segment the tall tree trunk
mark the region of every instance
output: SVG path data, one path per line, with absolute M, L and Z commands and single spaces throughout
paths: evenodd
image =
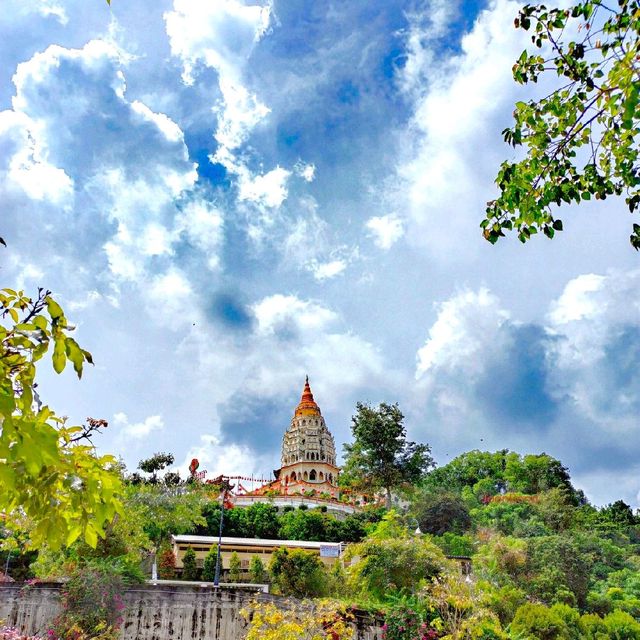
M 386 494 L 385 505 L 386 509 L 390 510 L 392 506 L 391 495 L 391 491 L 389 487 L 388 487 L 384 490 L 386 490 Z

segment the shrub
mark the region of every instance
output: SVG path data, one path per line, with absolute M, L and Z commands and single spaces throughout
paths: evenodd
M 350 556 L 359 558 L 350 568 L 351 583 L 354 589 L 369 593 L 380 600 L 391 592 L 405 590 L 409 593 L 415 593 L 420 587 L 422 582 L 427 581 L 440 574 L 447 562 L 441 550 L 433 543 L 426 539 L 381 539 L 369 538 L 362 543 L 354 545 L 349 549 Z
M 197 573 L 196 556 L 194 551 L 192 547 L 188 547 L 183 559 L 183 565 L 182 578 L 185 580 L 197 580 Z
M 55 618 L 49 636 L 62 640 L 79 640 L 83 638 L 98 638 L 114 640 L 119 636 L 119 628 L 122 623 L 124 606 L 121 595 L 126 583 L 116 571 L 105 568 L 87 565 L 74 572 L 61 590 L 62 612 Z
M 423 618 L 421 614 L 412 608 L 403 604 L 399 604 L 389 609 L 385 615 L 382 636 L 383 640 L 435 640 L 439 634 L 435 629 L 430 628 Z
M 640 623 L 635 620 L 630 614 L 622 611 L 614 611 L 604 617 L 604 622 L 611 640 L 640 640 Z
M 272 603 L 262 603 L 254 601 L 247 608 L 242 610 L 241 614 L 248 622 L 248 631 L 245 640 L 289 640 L 330 639 L 351 640 L 354 636 L 354 630 L 350 623 L 354 616 L 346 611 L 343 605 L 327 601 L 309 601 L 301 603 L 291 603 L 286 607 L 277 607 Z
M 203 565 L 202 575 L 202 579 L 206 581 L 215 581 L 215 572 L 217 561 L 217 546 L 212 546 L 211 548 L 205 557 Z
M 174 553 L 171 549 L 166 547 L 160 551 L 158 562 L 158 574 L 161 579 L 174 579 L 176 576 L 176 562 Z
M 571 636 L 568 628 L 565 622 L 558 614 L 544 605 L 527 603 L 519 607 L 513 620 L 510 626 L 510 631 L 513 636 L 528 640 L 570 640 Z
M 237 552 L 233 551 L 230 557 L 229 568 L 229 582 L 240 582 L 241 580 L 242 569 L 241 562 L 240 558 Z
M 250 567 L 249 569 L 250 573 L 251 581 L 255 583 L 262 583 L 266 581 L 267 577 L 267 573 L 264 564 L 261 559 L 257 556 L 252 556 L 250 563 Z
M 285 548 L 280 548 L 274 552 L 271 560 L 270 569 L 274 584 L 279 588 L 281 595 L 299 597 L 315 597 L 324 595 L 327 590 L 327 579 L 324 567 L 318 556 L 312 552 L 300 550 L 289 551 Z

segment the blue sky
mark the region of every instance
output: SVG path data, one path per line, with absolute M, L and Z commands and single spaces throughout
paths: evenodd
M 509 124 L 514 101 L 530 95 L 512 82 L 509 70 L 527 41 L 511 27 L 518 3 L 435 0 L 422 2 L 174 0 L 105 3 L 99 0 L 8 0 L 0 20 L 0 189 L 3 235 L 9 246 L 1 255 L 4 286 L 52 288 L 77 326 L 77 339 L 94 354 L 95 365 L 79 383 L 71 375 L 41 371 L 41 394 L 60 413 L 77 422 L 90 415 L 110 421 L 99 449 L 120 454 L 131 468 L 154 451 L 171 450 L 182 468 L 196 455 L 210 473 L 266 473 L 279 465 L 279 445 L 307 375 L 338 445 L 346 441 L 356 401 L 400 402 L 411 438 L 430 443 L 439 464 L 473 447 L 548 453 L 568 464 L 576 483 L 598 504 L 620 498 L 639 505 L 640 311 L 637 298 L 640 264 L 627 239 L 632 221 L 621 200 L 592 203 L 563 213 L 565 231 L 554 239 L 536 238 L 524 247 L 511 237 L 492 247 L 482 239 L 478 228 L 499 162 L 514 153 L 501 142 L 500 131 Z

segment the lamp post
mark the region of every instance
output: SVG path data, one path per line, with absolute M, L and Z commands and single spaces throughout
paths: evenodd
M 227 484 L 226 486 L 227 479 L 223 477 L 222 479 L 223 485 L 220 520 L 219 525 L 219 533 L 214 581 L 214 587 L 218 588 L 219 584 L 221 565 L 221 543 L 223 528 L 225 502 L 227 491 Z

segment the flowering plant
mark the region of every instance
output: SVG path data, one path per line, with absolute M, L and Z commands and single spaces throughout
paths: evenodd
M 62 612 L 55 618 L 52 628 L 47 632 L 48 640 L 83 640 L 88 639 L 115 640 L 119 635 L 118 630 L 123 621 L 124 604 L 121 595 L 125 585 L 122 576 L 106 567 L 86 565 L 76 571 L 62 589 Z
M 402 606 L 398 606 L 389 610 L 385 616 L 385 621 L 382 629 L 383 633 L 382 636 L 384 640 L 436 640 L 439 636 L 438 632 L 427 624 L 419 613 L 412 608 Z

